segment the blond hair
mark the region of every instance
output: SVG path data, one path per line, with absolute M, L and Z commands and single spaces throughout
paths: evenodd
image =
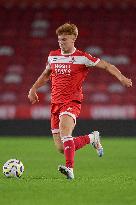
M 56 34 L 59 35 L 65 34 L 68 35 L 75 35 L 76 38 L 78 35 L 78 29 L 76 25 L 74 24 L 68 23 L 66 23 L 60 26 L 56 29 Z

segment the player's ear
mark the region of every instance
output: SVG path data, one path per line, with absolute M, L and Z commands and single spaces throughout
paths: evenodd
M 74 43 L 75 42 L 77 38 L 74 34 L 73 39 Z

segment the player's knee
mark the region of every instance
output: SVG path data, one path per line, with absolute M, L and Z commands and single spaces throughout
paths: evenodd
M 69 126 L 66 124 L 62 122 L 60 124 L 60 130 L 65 130 L 69 129 Z
M 71 131 L 71 127 L 68 125 L 64 123 L 61 123 L 60 126 L 60 133 L 61 135 L 65 135 L 66 133 L 66 135 L 70 133 Z

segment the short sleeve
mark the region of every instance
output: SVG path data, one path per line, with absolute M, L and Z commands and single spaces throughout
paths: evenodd
M 46 63 L 47 66 L 48 64 L 51 65 L 51 53 L 49 53 Z
M 94 57 L 87 53 L 85 53 L 85 63 L 86 67 L 91 67 L 96 65 L 100 60 L 99 58 Z

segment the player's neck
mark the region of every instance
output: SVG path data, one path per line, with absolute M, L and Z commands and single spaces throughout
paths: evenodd
M 64 55 L 69 55 L 73 54 L 76 50 L 76 48 L 74 47 L 68 50 L 61 50 L 61 54 Z

